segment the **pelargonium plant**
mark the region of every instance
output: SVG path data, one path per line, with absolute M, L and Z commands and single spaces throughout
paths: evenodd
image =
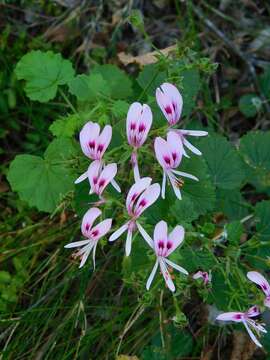
M 124 253 L 123 261 L 116 263 L 117 275 L 120 271 L 125 284 L 131 287 L 144 308 L 153 302 L 166 303 L 167 320 L 183 327 L 188 322 L 183 305 L 188 302 L 191 308 L 196 307 L 199 299 L 204 303 L 204 310 L 209 312 L 209 324 L 213 318 L 217 327 L 237 322 L 244 327 L 256 345 L 261 346 L 258 336 L 267 332 L 261 320 L 270 303 L 270 285 L 263 273 L 269 266 L 268 254 L 270 201 L 260 201 L 254 206 L 247 198 L 255 188 L 269 197 L 269 133 L 251 131 L 234 144 L 217 132 L 220 113 L 225 107 L 225 101 L 213 104 L 200 89 L 215 67 L 204 59 L 186 58 L 166 58 L 143 68 L 135 79 L 111 64 L 98 65 L 88 74 L 76 74 L 71 62 L 52 52 L 31 51 L 20 60 L 15 70 L 18 79 L 26 80 L 25 92 L 29 99 L 43 103 L 58 97 L 63 99 L 70 112 L 57 118 L 49 128 L 55 137 L 42 156 L 20 154 L 12 161 L 8 174 L 8 180 L 13 190 L 18 192 L 21 199 L 39 210 L 54 214 L 71 210 L 75 210 L 82 219 L 81 227 L 82 239 L 72 238 L 64 248 L 73 249 L 72 260 L 82 268 L 91 267 L 97 272 L 107 255 L 104 245 L 117 257 Z M 160 328 L 162 333 L 163 323 L 160 315 Z M 80 146 L 74 139 L 77 132 Z M 176 316 L 170 316 L 173 308 Z
M 174 269 L 188 276 L 187 270 L 167 258 L 183 243 L 185 231 L 182 225 L 177 225 L 168 235 L 168 224 L 162 220 L 155 225 L 152 239 L 138 220 L 147 208 L 152 206 L 160 196 L 165 199 L 166 180 L 168 179 L 177 199 L 181 202 L 182 196 L 180 190 L 184 185 L 183 176 L 196 181 L 200 181 L 198 177 L 180 170 L 178 170 L 183 156 L 189 158 L 184 146 L 196 155 L 202 155 L 201 151 L 191 144 L 185 137 L 190 136 L 206 136 L 208 132 L 195 130 L 184 130 L 175 128 L 180 119 L 183 105 L 183 100 L 181 94 L 173 84 L 165 83 L 156 89 L 156 100 L 169 125 L 167 136 L 166 140 L 159 136 L 154 139 L 154 149 L 157 161 L 163 170 L 163 177 L 161 191 L 158 183 L 152 183 L 152 177 L 141 177 L 138 160 L 138 151 L 145 143 L 153 121 L 152 111 L 149 105 L 135 102 L 129 108 L 126 121 L 126 131 L 128 144 L 132 147 L 131 161 L 133 168 L 135 182 L 131 187 L 126 197 L 126 209 L 129 219 L 126 223 L 120 226 L 116 225 L 116 230 L 109 236 L 109 241 L 113 242 L 119 238 L 126 232 L 125 253 L 127 257 L 131 254 L 133 234 L 138 231 L 155 254 L 156 260 L 153 268 L 146 283 L 146 289 L 149 290 L 159 266 L 167 288 L 174 293 L 176 289 L 169 269 Z M 75 181 L 76 184 L 88 178 L 90 186 L 90 194 L 94 193 L 98 195 L 100 200 L 94 206 L 102 206 L 106 201 L 103 193 L 110 182 L 119 193 L 121 189 L 114 179 L 117 173 L 117 163 L 105 164 L 103 156 L 111 140 L 112 134 L 111 126 L 105 126 L 101 133 L 99 124 L 89 121 L 80 132 L 80 141 L 82 152 L 93 161 L 89 166 L 88 170 Z M 102 211 L 96 207 L 91 207 L 84 216 L 81 228 L 82 234 L 88 239 L 71 243 L 64 247 L 68 248 L 81 247 L 81 249 L 74 253 L 74 257 L 81 257 L 80 268 L 85 264 L 91 251 L 93 251 L 93 264 L 95 270 L 95 256 L 98 240 L 110 231 L 113 219 L 107 219 L 93 227 L 94 220 L 101 215 Z M 253 342 L 258 346 L 262 346 L 255 336 L 254 331 L 258 334 L 267 332 L 263 325 L 253 319 L 260 315 L 259 306 L 252 306 L 247 312 L 229 312 L 218 315 L 216 319 L 225 322 L 241 322 L 245 327 Z M 248 278 L 261 287 L 266 296 L 265 305 L 269 307 L 270 287 L 266 279 L 259 272 L 252 271 L 247 274 Z M 211 269 L 207 271 L 198 271 L 191 277 L 195 280 L 202 279 L 205 285 L 211 282 Z

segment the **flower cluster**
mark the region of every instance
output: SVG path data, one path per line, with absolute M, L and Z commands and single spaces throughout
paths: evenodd
M 176 196 L 180 201 L 182 197 L 180 190 L 184 183 L 182 177 L 186 177 L 195 181 L 200 181 L 197 177 L 191 174 L 178 170 L 182 160 L 183 156 L 189 158 L 188 150 L 197 155 L 201 155 L 200 151 L 187 140 L 187 136 L 206 136 L 208 132 L 179 129 L 175 127 L 180 120 L 183 104 L 182 96 L 176 87 L 169 83 L 163 83 L 156 91 L 156 100 L 168 123 L 166 139 L 158 136 L 154 141 L 154 149 L 156 158 L 163 171 L 162 187 L 157 183 L 152 183 L 151 177 L 141 177 L 138 160 L 139 149 L 144 145 L 152 125 L 153 117 L 151 109 L 148 105 L 135 102 L 129 108 L 126 121 L 126 131 L 128 143 L 132 148 L 131 159 L 134 176 L 134 183 L 128 192 L 126 199 L 126 208 L 128 220 L 110 235 L 109 241 L 113 242 L 126 233 L 125 252 L 126 256 L 130 255 L 132 248 L 132 241 L 134 233 L 138 231 L 155 254 L 156 260 L 146 284 L 148 291 L 159 266 L 167 287 L 172 291 L 175 291 L 175 286 L 172 280 L 171 268 L 188 275 L 186 270 L 168 258 L 175 249 L 183 243 L 185 234 L 184 228 L 178 224 L 169 234 L 167 222 L 161 220 L 155 226 L 152 238 L 148 234 L 140 223 L 140 218 L 144 211 L 154 203 L 160 196 L 165 199 L 167 179 L 171 186 Z M 99 124 L 88 121 L 80 131 L 80 143 L 83 153 L 92 161 L 87 170 L 75 182 L 76 184 L 88 178 L 90 189 L 89 193 L 98 195 L 99 199 L 95 206 L 89 209 L 82 219 L 81 231 L 86 239 L 68 244 L 65 248 L 80 248 L 72 256 L 81 258 L 80 267 L 84 265 L 89 255 L 93 250 L 93 265 L 95 269 L 95 256 L 97 244 L 100 238 L 106 235 L 111 229 L 113 219 L 106 219 L 94 226 L 96 220 L 103 212 L 98 208 L 106 201 L 102 194 L 109 183 L 120 193 L 121 189 L 115 180 L 117 172 L 117 163 L 105 164 L 103 156 L 110 143 L 112 135 L 112 126 L 106 125 L 101 132 Z M 232 312 L 219 315 L 216 320 L 242 322 L 246 328 L 253 341 L 259 346 L 261 346 L 250 328 L 258 332 L 266 332 L 263 326 L 259 324 L 252 318 L 260 314 L 258 307 L 254 306 L 246 312 Z M 270 286 L 264 277 L 256 272 L 248 272 L 248 278 L 260 286 L 266 296 L 265 305 L 270 307 Z M 207 272 L 200 270 L 193 275 L 193 279 L 202 279 L 205 286 L 211 282 L 211 271 Z

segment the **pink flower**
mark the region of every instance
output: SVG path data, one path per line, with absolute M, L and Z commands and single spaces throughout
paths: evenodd
M 130 189 L 127 196 L 126 201 L 126 206 L 128 214 L 130 218 L 128 222 L 123 225 L 110 236 L 109 241 L 114 241 L 120 237 L 123 233 L 127 231 L 126 245 L 125 248 L 126 256 L 129 256 L 131 251 L 133 233 L 136 229 L 138 227 L 142 228 L 140 224 L 138 223 L 138 219 L 145 210 L 150 206 L 158 199 L 160 192 L 160 188 L 159 184 L 151 184 L 152 179 L 148 176 L 137 181 Z
M 181 115 L 183 104 L 183 100 L 181 95 L 177 88 L 173 85 L 169 83 L 163 83 L 160 87 L 156 89 L 156 99 L 158 104 L 160 108 L 167 120 L 170 126 L 172 126 L 176 124 L 179 120 Z
M 162 190 L 161 195 L 164 200 L 165 194 L 166 180 L 168 176 L 168 178 L 178 199 L 181 199 L 181 195 L 180 188 L 183 184 L 183 180 L 177 179 L 176 175 L 186 177 L 198 181 L 198 178 L 190 174 L 176 170 L 175 170 L 180 164 L 182 158 L 183 152 L 183 146 L 180 137 L 174 132 L 170 131 L 167 135 L 167 141 L 160 137 L 157 137 L 155 140 L 154 146 L 157 159 L 159 163 L 163 169 L 163 173 Z
M 156 91 L 156 99 L 158 104 L 160 108 L 167 120 L 170 126 L 174 126 L 179 122 L 182 110 L 183 104 L 183 100 L 181 95 L 177 88 L 173 85 L 169 83 L 163 83 Z M 199 137 L 208 135 L 208 132 L 204 131 L 195 130 L 191 130 L 173 129 L 180 137 L 183 144 L 192 152 L 200 156 L 202 153 L 186 139 L 186 136 L 197 136 Z M 183 154 L 188 157 L 189 157 L 184 150 Z
M 111 183 L 116 189 L 116 190 L 120 192 L 120 189 L 117 187 L 115 187 L 115 182 L 113 182 L 113 180 L 117 172 L 117 164 L 115 163 L 110 164 L 104 166 L 100 161 L 96 160 L 90 164 L 87 173 L 90 185 L 90 194 L 94 193 L 100 196 L 100 198 L 102 194 L 108 184 Z
M 140 177 L 137 158 L 137 149 L 143 145 L 146 140 L 148 134 L 151 127 L 152 121 L 152 113 L 150 107 L 144 103 L 143 105 L 138 102 L 134 102 L 130 107 L 127 115 L 126 128 L 128 142 L 134 149 L 132 156 L 132 163 L 134 171 L 134 176 L 136 182 Z
M 103 156 L 105 151 L 110 143 L 112 135 L 112 128 L 110 125 L 106 125 L 100 134 L 100 127 L 98 123 L 89 122 L 85 124 L 80 132 L 80 142 L 81 148 L 84 154 L 89 158 L 93 160 L 101 160 Z
M 85 124 L 80 132 L 80 142 L 81 148 L 84 154 L 89 158 L 93 160 L 98 160 L 102 164 L 102 158 L 111 140 L 112 134 L 112 128 L 109 124 L 105 126 L 100 134 L 100 127 L 98 123 L 89 122 Z M 87 171 L 80 176 L 75 180 L 75 184 L 79 183 L 83 181 L 87 178 Z
M 141 147 L 144 143 L 146 139 L 152 123 L 152 113 L 150 108 L 147 104 L 143 104 L 143 105 L 138 102 L 134 102 L 130 107 L 128 111 L 126 125 L 126 130 L 127 134 L 128 142 L 132 147 L 137 148 Z
M 208 273 L 209 272 L 199 271 L 197 272 L 193 275 L 193 279 L 201 279 L 199 278 L 203 279 L 204 284 L 207 285 L 210 281 L 211 283 L 211 275 L 210 271 L 208 275 Z
M 221 321 L 225 321 L 242 322 L 245 327 L 249 335 L 253 341 L 257 346 L 262 347 L 262 346 L 255 336 L 252 330 L 259 334 L 259 332 L 267 333 L 267 332 L 264 327 L 260 324 L 259 324 L 254 320 L 251 318 L 260 315 L 260 312 L 257 306 L 253 306 L 246 312 L 229 312 L 218 315 L 216 319 Z
M 250 271 L 252 272 L 248 272 L 247 275 L 248 279 L 259 285 L 262 290 L 265 294 L 266 296 L 264 301 L 264 305 L 270 308 L 270 285 L 268 281 L 266 280 L 264 276 L 259 273 L 255 271 Z
M 81 262 L 79 268 L 83 267 L 88 257 L 93 249 L 93 266 L 95 270 L 95 259 L 96 247 L 99 239 L 107 234 L 111 228 L 112 219 L 108 219 L 104 220 L 95 226 L 93 228 L 93 224 L 97 218 L 101 215 L 101 211 L 97 208 L 90 208 L 86 213 L 83 218 L 81 226 L 81 233 L 88 239 L 67 244 L 64 248 L 69 248 L 82 247 L 79 251 L 74 254 L 74 257 L 81 257 Z
M 146 241 L 149 245 L 155 252 L 157 258 L 155 264 L 151 273 L 147 281 L 146 287 L 148 291 L 153 280 L 159 265 L 162 274 L 169 289 L 174 292 L 175 291 L 175 287 L 169 272 L 167 266 L 169 266 L 187 275 L 189 274 L 185 269 L 171 261 L 167 257 L 183 242 L 184 238 L 184 227 L 177 225 L 172 232 L 168 236 L 168 229 L 166 221 L 161 221 L 155 225 L 153 240 L 139 224 L 138 228 L 141 234 Z

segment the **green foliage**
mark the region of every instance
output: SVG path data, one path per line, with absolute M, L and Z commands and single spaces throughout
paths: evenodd
M 225 311 L 246 309 L 250 301 L 245 275 L 246 269 L 268 270 L 270 253 L 267 244 L 270 237 L 269 219 L 270 213 L 269 200 L 256 203 L 254 216 L 242 223 L 240 219 L 253 214 L 254 208 L 249 202 L 249 193 L 244 186 L 248 182 L 269 194 L 269 133 L 252 132 L 240 139 L 240 148 L 236 149 L 226 138 L 217 133 L 215 112 L 226 109 L 223 98 L 220 104 L 213 103 L 204 75 L 213 72 L 214 65 L 194 52 L 183 49 L 181 56 L 166 58 L 160 55 L 157 63 L 143 67 L 136 79 L 113 65 L 92 65 L 90 74 L 75 75 L 70 62 L 51 52 L 33 51 L 22 58 L 15 70 L 18 79 L 26 80 L 25 91 L 30 99 L 46 102 L 56 97 L 58 86 L 64 85 L 62 98 L 65 102 L 51 118 L 57 119 L 50 125 L 50 131 L 55 137 L 42 156 L 35 152 L 30 155 L 18 155 L 11 163 L 7 178 L 13 191 L 17 191 L 22 200 L 42 211 L 61 214 L 59 224 L 56 216 L 45 229 L 44 236 L 40 238 L 39 224 L 16 222 L 9 230 L 18 227 L 15 231 L 20 234 L 27 245 L 28 228 L 37 226 L 34 261 L 30 265 L 35 268 L 33 277 L 40 273 L 41 277 L 33 286 L 43 281 L 38 296 L 32 293 L 23 295 L 33 306 L 19 325 L 20 333 L 24 333 L 30 318 L 35 325 L 33 339 L 17 356 L 22 356 L 31 348 L 32 354 L 52 348 L 54 358 L 86 356 L 101 333 L 100 345 L 108 340 L 107 334 L 111 333 L 110 350 L 96 350 L 106 358 L 123 345 L 127 354 L 131 343 L 143 344 L 142 359 L 173 359 L 194 355 L 193 339 L 185 327 L 189 317 L 180 307 L 187 302 L 195 289 L 202 300 Z M 196 100 L 200 90 L 204 106 L 202 113 L 207 115 L 210 136 L 194 141 L 202 151 L 202 157 L 191 154 L 189 159 L 184 157 L 179 169 L 197 176 L 199 181 L 185 179 L 181 189 L 182 201 L 176 199 L 170 185 L 166 188 L 166 200 L 160 199 L 143 214 L 140 221 L 151 237 L 156 223 L 162 219 L 169 223 L 170 231 L 177 223 L 184 226 L 186 235 L 183 245 L 170 255 L 170 259 L 188 270 L 191 276 L 182 276 L 172 271 L 177 290 L 172 298 L 158 270 L 149 293 L 145 289 L 145 283 L 155 262 L 155 254 L 138 233 L 134 234 L 131 256 L 122 258 L 126 234 L 113 244 L 107 244 L 106 239 L 101 240 L 97 253 L 97 270 L 93 275 L 89 275 L 90 266 L 77 270 L 78 260 L 75 256 L 70 260 L 63 249 L 63 243 L 80 240 L 79 227 L 83 214 L 100 199 L 95 195 L 89 195 L 89 184 L 87 180 L 73 187 L 75 178 L 88 168 L 89 160 L 81 153 L 78 142 L 72 140 L 88 120 L 96 121 L 102 126 L 109 123 L 114 127 L 112 141 L 104 157 L 105 163 L 118 162 L 117 180 L 122 187 L 122 194 L 117 194 L 109 187 L 105 194 L 106 202 L 101 205 L 103 218 L 112 217 L 116 228 L 127 220 L 124 208 L 124 199 L 133 179 L 130 163 L 131 148 L 126 144 L 126 115 L 131 102 L 138 101 L 150 104 L 154 117 L 153 126 L 145 146 L 138 151 L 141 174 L 151 176 L 154 183 L 161 180 L 160 168 L 154 159 L 152 142 L 156 136 L 166 136 L 167 123 L 155 100 L 155 89 L 165 81 L 174 82 L 181 90 L 184 101 L 183 116 L 191 129 L 201 129 L 196 114 Z M 0 272 L 0 308 L 5 310 L 17 301 L 19 293 L 29 273 L 23 270 L 21 276 L 11 270 L 17 266 L 13 263 Z M 254 102 L 254 94 L 248 94 L 249 98 L 242 97 L 239 104 L 240 110 L 248 117 L 256 116 L 261 107 L 260 99 Z M 192 273 L 198 270 L 213 271 L 212 287 L 192 280 Z M 17 102 L 13 83 L 8 94 L 8 106 L 11 110 Z M 151 337 L 161 325 L 164 331 L 162 342 Z M 264 93 L 268 88 L 266 71 L 259 80 Z M 143 31 L 143 21 L 134 13 L 133 23 Z M 124 333 L 130 323 L 135 329 L 129 339 Z M 178 325 L 179 329 L 166 326 L 165 316 Z M 49 331 L 51 335 L 44 346 L 44 335 Z M 143 306 L 145 311 L 142 317 L 136 315 Z M 53 222 L 57 223 L 55 232 L 50 232 Z M 57 250 L 46 247 L 57 242 Z M 73 113 L 65 113 L 67 105 Z M 23 210 L 27 204 L 18 203 Z M 17 250 L 24 251 L 24 244 Z M 74 218 L 74 209 L 78 217 Z
M 109 98 L 114 99 L 125 99 L 132 95 L 132 83 L 128 76 L 122 71 L 113 65 L 108 64 L 106 65 L 99 65 L 95 66 L 90 75 L 86 75 L 84 74 L 78 75 L 70 81 L 68 85 L 70 93 L 76 96 L 80 102 L 88 102 L 93 103 L 97 101 L 104 100 Z M 118 105 L 123 106 L 123 102 Z
M 250 206 L 244 199 L 239 190 L 232 190 L 228 191 L 228 190 L 217 189 L 216 196 L 217 194 L 216 207 L 216 211 L 224 213 L 228 218 L 230 221 L 235 220 L 239 220 L 243 218 L 248 215 L 248 209 Z
M 184 159 L 181 165 L 181 170 L 188 173 L 192 174 L 198 177 L 199 181 L 189 180 L 191 179 L 186 179 L 184 184 L 182 193 L 183 199 L 185 196 L 192 201 L 195 213 L 196 211 L 196 218 L 200 215 L 204 215 L 207 211 L 211 211 L 214 207 L 215 203 L 215 190 L 210 178 L 206 163 L 203 157 L 193 157 L 189 159 Z
M 257 204 L 255 208 L 255 216 L 257 221 L 256 228 L 258 234 L 257 234 L 262 241 L 270 241 L 270 224 L 269 220 L 270 216 L 270 201 L 264 201 L 257 203 Z
M 58 85 L 64 85 L 71 81 L 74 75 L 74 71 L 72 65 L 69 60 L 64 60 L 60 54 L 55 54 L 51 51 L 45 52 L 38 50 L 36 51 L 32 51 L 21 58 L 16 67 L 15 72 L 18 79 L 26 81 L 25 90 L 27 95 L 31 100 L 35 100 L 41 102 L 46 102 L 55 98 L 57 91 Z
M 247 165 L 248 177 L 248 181 L 253 184 L 257 187 L 265 189 L 269 188 L 270 182 L 270 159 L 269 155 L 270 141 L 270 132 L 263 132 L 258 131 L 254 132 L 251 132 L 241 138 L 240 145 L 240 153 L 243 157 L 245 162 Z
M 243 233 L 244 229 L 243 224 L 239 221 L 233 221 L 226 226 L 227 238 L 230 244 L 235 245 L 239 245 L 241 236 Z
M 201 269 L 201 270 L 208 271 L 213 268 L 216 264 L 215 258 L 214 258 L 213 254 L 211 254 L 209 250 L 201 248 L 192 247 L 188 246 L 183 248 L 177 249 L 173 255 L 175 258 L 179 259 L 179 264 L 185 268 L 188 272 L 194 272 Z
M 8 175 L 8 179 L 11 185 L 13 190 L 18 192 L 22 200 L 26 201 L 31 206 L 35 206 L 39 211 L 53 212 L 65 195 L 74 189 L 73 183 L 75 179 L 73 171 L 68 167 L 68 161 L 75 154 L 73 143 L 67 139 L 60 139 L 52 142 L 47 149 L 43 158 L 31 155 L 18 155 L 11 163 Z
M 117 118 L 126 118 L 127 113 L 128 111 L 129 105 L 126 101 L 120 100 L 115 100 L 113 104 L 111 110 L 113 115 Z
M 143 94 L 146 94 L 150 96 L 155 96 L 155 94 L 156 88 L 160 86 L 166 79 L 166 72 L 165 72 L 160 69 L 158 64 L 152 64 L 144 66 L 144 67 L 137 78 L 137 81 L 141 88 L 143 92 Z
M 262 105 L 262 102 L 260 98 L 254 94 L 246 94 L 241 97 L 239 101 L 239 108 L 243 115 L 244 115 L 248 118 L 254 117 L 260 109 Z
M 182 224 L 188 222 L 190 222 L 198 218 L 199 214 L 195 209 L 192 199 L 187 196 L 186 196 L 180 201 L 175 200 L 173 205 L 170 207 L 169 212 L 170 216 L 171 216 L 177 220 L 177 222 Z
M 130 97 L 133 93 L 132 88 L 132 83 L 130 79 L 126 73 L 114 65 L 108 64 L 103 65 L 96 65 L 93 70 L 93 74 L 101 75 L 103 79 L 106 83 L 111 98 L 116 99 L 126 99 Z
M 27 279 L 28 273 L 25 264 L 30 259 L 23 257 L 14 257 L 12 260 L 12 264 L 14 269 L 13 273 L 8 272 L 4 270 L 0 271 L 0 311 L 3 313 L 7 311 L 13 304 L 17 302 L 19 293 L 24 283 Z
M 152 344 L 144 349 L 142 355 L 142 360 L 172 360 L 188 356 L 191 353 L 193 345 L 193 340 L 190 334 L 186 330 L 182 329 L 178 329 L 170 325 L 167 331 L 167 342 L 165 348 L 162 345 L 160 341 L 160 333 L 152 339 Z
M 182 91 L 183 93 L 183 111 L 182 115 L 185 116 L 189 116 L 194 108 L 195 107 L 196 99 L 197 96 L 199 91 L 201 82 L 200 83 L 200 78 L 199 71 L 196 69 L 188 69 L 181 72 L 180 75 L 182 78 L 181 84 L 183 89 Z
M 75 114 L 71 114 L 64 117 L 64 116 L 57 119 L 50 125 L 49 129 L 55 137 L 65 137 L 69 138 L 73 137 L 76 133 L 76 132 L 80 131 L 82 127 L 85 123 L 91 119 L 92 112 L 88 112 L 80 112 Z
M 228 141 L 222 136 L 218 134 L 211 134 L 210 136 L 202 140 L 199 144 L 204 157 L 208 166 L 209 172 L 212 180 L 215 186 L 222 189 L 232 189 L 240 187 L 245 176 L 244 169 L 240 158 L 236 151 Z
M 93 102 L 97 101 L 99 97 L 105 97 L 109 96 L 109 89 L 106 82 L 100 74 L 91 74 L 89 75 L 78 75 L 70 81 L 68 85 L 70 93 L 76 96 L 79 101 L 84 101 Z

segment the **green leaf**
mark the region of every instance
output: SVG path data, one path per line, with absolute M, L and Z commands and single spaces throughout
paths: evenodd
M 0 271 L 0 285 L 1 283 L 5 283 L 5 284 L 10 282 L 12 278 L 10 273 L 6 271 Z
M 88 180 L 86 180 L 78 184 L 76 184 L 75 189 L 74 195 L 73 206 L 78 216 L 82 217 L 86 212 L 89 208 L 89 204 L 95 202 L 99 200 L 98 196 L 95 194 L 89 195 L 89 184 Z
M 71 169 L 67 165 L 68 159 L 72 157 L 74 149 L 73 144 L 69 139 L 61 139 L 53 141 L 46 150 L 44 158 L 38 156 L 28 155 L 18 155 L 11 163 L 8 174 L 8 180 L 11 185 L 13 191 L 17 191 L 21 199 L 25 201 L 31 206 L 37 207 L 39 211 L 53 212 L 63 197 L 75 188 L 73 184 L 76 177 Z
M 144 66 L 144 67 L 137 78 L 138 83 L 142 89 L 143 93 L 144 93 L 151 96 L 155 96 L 155 94 L 156 88 L 160 86 L 166 79 L 166 73 L 160 70 L 157 64 L 152 64 Z
M 118 118 L 126 118 L 129 107 L 129 105 L 126 101 L 120 100 L 116 100 L 113 104 L 111 110 L 114 116 Z
M 69 160 L 80 154 L 81 154 L 78 143 L 73 142 L 71 139 L 64 138 L 60 138 L 58 139 L 54 139 L 49 145 L 44 153 L 45 159 L 60 162 L 68 161 Z
M 185 178 L 184 180 L 184 184 L 181 190 L 182 196 L 182 200 L 177 200 L 168 181 L 166 188 L 166 199 L 162 200 L 161 198 L 147 210 L 145 216 L 148 222 L 154 225 L 161 220 L 169 221 L 171 225 L 182 223 L 188 223 L 198 218 L 199 216 L 204 214 L 213 209 L 215 205 L 215 189 L 208 174 L 206 163 L 202 157 L 193 157 L 189 159 L 184 158 L 181 164 L 179 170 L 198 176 L 199 182 Z
M 50 125 L 49 129 L 54 136 L 59 137 L 66 137 L 70 138 L 73 137 L 78 127 L 79 117 L 76 115 L 70 115 L 70 116 L 57 119 Z
M 102 76 L 107 85 L 110 96 L 114 99 L 126 99 L 132 95 L 132 83 L 127 74 L 116 66 L 111 64 L 107 64 L 103 65 L 96 65 L 91 73 Z
M 172 259 L 174 255 L 175 260 L 179 259 L 179 265 L 180 265 L 185 268 L 188 272 L 193 272 L 199 269 L 203 270 L 208 271 L 216 264 L 214 257 L 210 252 L 203 249 L 196 249 L 190 246 L 187 247 L 181 248 L 176 249 L 172 257 Z
M 181 90 L 181 93 L 183 97 L 183 109 L 182 116 L 188 116 L 194 108 L 196 103 L 196 98 L 198 94 L 200 87 L 200 80 L 199 71 L 196 69 L 189 69 L 181 72 L 179 75 L 183 77 L 182 82 L 182 86 L 183 90 Z
M 191 217 L 194 217 L 196 212 L 196 218 L 200 215 L 202 215 L 213 209 L 215 205 L 215 190 L 210 178 L 207 167 L 203 157 L 197 157 L 188 158 L 184 158 L 180 166 L 180 170 L 191 174 L 198 177 L 199 181 L 195 181 L 190 179 L 184 178 L 184 185 L 182 189 L 182 196 L 183 200 L 186 196 L 192 203 L 194 212 Z
M 93 73 L 89 75 L 84 75 L 86 74 L 79 75 L 72 79 L 68 84 L 70 93 L 76 96 L 79 101 L 83 102 L 87 101 L 88 102 L 95 102 L 99 97 L 103 98 L 104 97 L 108 97 L 110 94 L 110 92 L 107 81 L 103 78 L 101 74 Z
M 186 196 L 180 201 L 178 200 L 174 202 L 174 203 L 169 209 L 169 214 L 174 217 L 177 218 L 177 221 L 182 224 L 185 222 L 191 222 L 197 218 L 199 214 L 198 213 L 194 208 L 194 204 L 191 199 L 187 196 Z
M 256 229 L 258 233 L 257 235 L 259 236 L 260 240 L 266 241 L 270 241 L 270 220 L 269 222 L 270 216 L 270 202 L 269 200 L 267 201 L 262 201 L 256 204 L 255 211 L 255 217 L 257 221 L 256 228 Z
M 160 340 L 161 336 L 159 332 L 152 340 L 150 346 L 148 346 L 143 350 L 142 357 L 143 360 L 166 360 L 170 359 L 172 360 L 177 359 L 181 359 L 187 356 L 191 353 L 193 345 L 193 340 L 191 334 L 185 330 L 177 328 L 171 325 L 166 329 L 165 333 L 167 336 L 168 341 L 166 341 L 167 345 L 166 348 L 163 348 Z
M 270 141 L 270 132 L 265 132 L 258 131 L 254 132 L 251 132 L 241 138 L 239 151 L 247 165 L 247 178 L 248 182 L 254 185 L 260 191 L 269 193 L 270 181 L 270 159 L 269 155 Z
M 202 151 L 204 159 L 206 160 L 211 178 L 213 183 L 219 188 L 224 189 L 233 189 L 241 186 L 242 182 L 245 177 L 244 168 L 243 170 L 242 162 L 237 152 L 233 147 L 227 140 L 226 138 L 218 134 L 211 134 L 209 137 L 202 139 L 199 143 L 200 150 Z
M 234 190 L 226 191 L 228 190 L 217 189 L 216 195 L 217 195 L 216 205 L 215 207 L 217 212 L 221 212 L 227 216 L 227 217 L 230 221 L 235 220 L 239 220 L 243 218 L 248 215 L 249 212 L 248 209 L 250 206 L 244 199 L 241 194 L 239 190 Z
M 38 51 L 33 51 L 23 56 L 16 66 L 15 71 L 16 75 L 19 80 L 26 80 L 25 90 L 28 97 L 32 100 L 36 100 L 40 102 L 46 102 L 53 99 L 56 95 L 58 86 L 66 84 L 74 77 L 74 70 L 70 61 L 64 60 L 60 54 L 56 54 L 51 51 L 44 52 Z
M 173 327 L 171 327 L 171 349 L 170 354 L 172 357 L 172 359 L 179 359 L 183 357 L 187 357 L 192 351 L 193 345 L 193 341 L 192 337 L 190 333 L 182 329 L 178 329 Z
M 244 229 L 243 224 L 239 221 L 234 221 L 226 225 L 227 237 L 228 240 L 230 244 L 235 245 L 239 245 L 241 236 L 243 233 Z
M 270 132 L 254 131 L 256 132 L 250 132 L 246 135 L 241 138 L 240 145 L 239 149 L 245 160 L 248 165 L 257 170 L 259 168 L 266 171 L 270 171 L 270 158 L 269 154 L 270 142 Z
M 262 102 L 260 98 L 255 94 L 248 94 L 241 96 L 241 97 L 239 101 L 239 108 L 242 114 L 244 115 L 248 118 L 254 117 L 260 109 L 262 105 Z

